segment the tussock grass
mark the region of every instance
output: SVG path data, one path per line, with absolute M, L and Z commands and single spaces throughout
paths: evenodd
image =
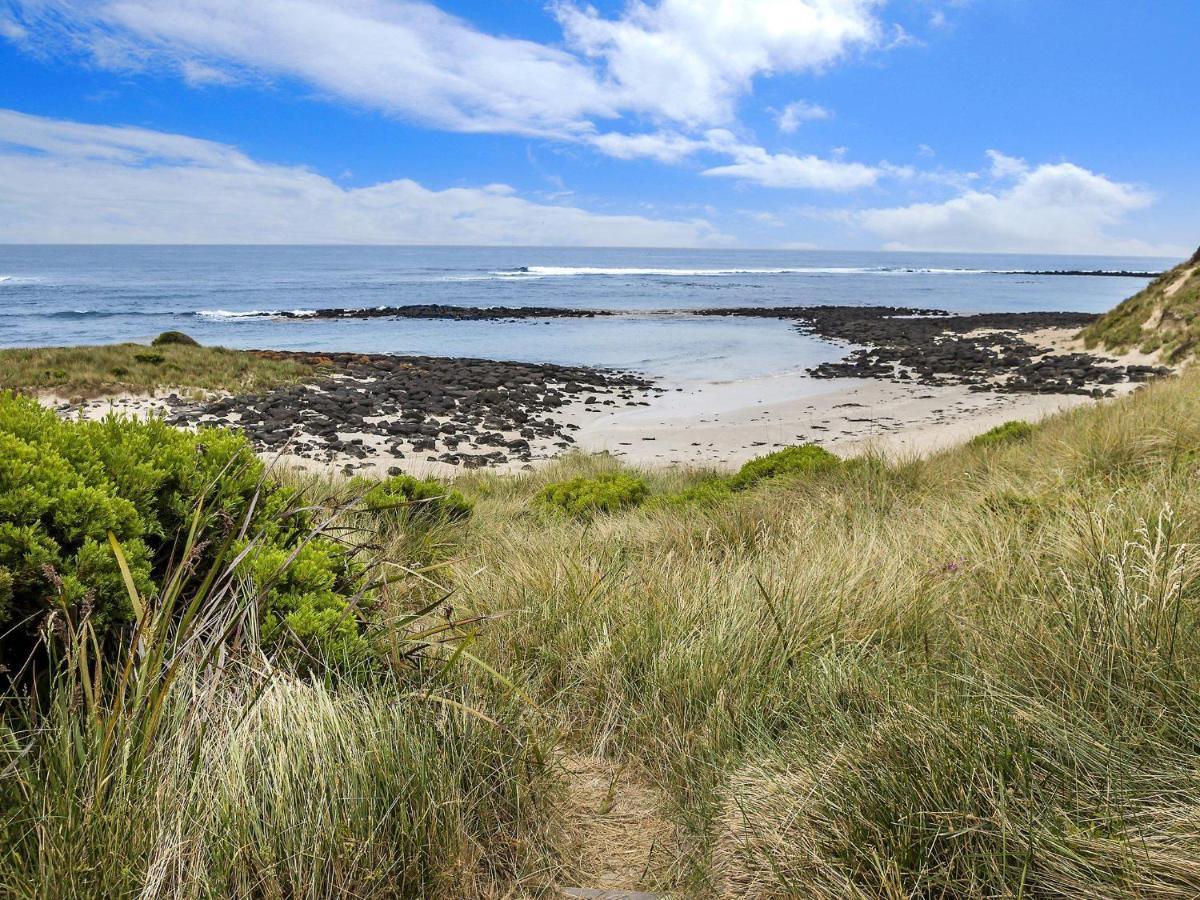
M 1200 893 L 1200 445 L 1200 373 L 1190 372 L 1127 397 L 1056 416 L 1015 440 L 955 449 L 925 460 L 814 467 L 726 493 L 709 490 L 715 473 L 626 469 L 614 458 L 572 456 L 526 476 L 469 473 L 453 484 L 474 506 L 469 520 L 406 515 L 373 532 L 360 520 L 343 535 L 379 564 L 384 667 L 299 678 L 259 655 L 223 650 L 217 666 L 183 667 L 164 697 L 154 743 L 131 739 L 119 753 L 101 754 L 102 720 L 80 714 L 80 665 L 69 666 L 37 710 L 11 703 L 0 739 L 0 818 L 8 848 L 0 858 L 0 886 L 57 882 L 78 894 L 169 896 L 523 896 L 592 872 L 561 845 L 564 821 L 576 832 L 601 811 L 563 813 L 552 757 L 601 757 L 616 771 L 635 771 L 643 807 L 671 818 L 654 853 L 672 862 L 644 879 L 689 897 L 1192 897 Z M 653 502 L 586 518 L 542 516 L 531 502 L 547 485 L 620 473 L 644 480 Z M 343 507 L 349 483 L 308 481 Z M 610 844 L 623 834 L 597 825 Z
M 85 399 L 128 392 L 141 393 L 167 388 L 246 393 L 296 383 L 315 374 L 313 367 L 295 360 L 273 358 L 253 352 L 166 342 L 152 347 L 130 343 L 90 346 L 0 349 L 0 389 L 28 393 L 51 392 L 70 399 Z
M 1016 442 L 979 450 L 966 447 L 900 466 L 860 465 L 769 482 L 710 504 L 654 505 L 584 523 L 532 521 L 519 511 L 533 484 L 475 475 L 480 495 L 458 576 L 458 601 L 475 610 L 509 613 L 484 632 L 479 652 L 508 670 L 585 747 L 650 768 L 698 849 L 684 891 L 735 896 L 1186 896 L 1200 890 L 1200 838 L 1194 798 L 1200 786 L 1200 644 L 1196 544 L 1200 534 L 1200 377 L 1192 374 L 1115 402 L 1058 416 Z M 644 473 L 655 491 L 679 490 L 681 476 Z M 581 460 L 561 464 L 556 480 L 596 464 Z
M 193 570 L 199 547 L 208 540 L 199 508 L 181 543 L 179 560 L 154 596 L 142 596 L 130 576 L 119 541 L 109 534 L 138 618 L 128 633 L 106 640 L 93 626 L 89 604 L 63 605 L 41 623 L 45 649 L 9 675 L 11 694 L 0 697 L 0 890 L 3 897 L 456 897 L 501 895 L 519 884 L 545 882 L 556 837 L 544 831 L 555 787 L 548 777 L 548 746 L 523 720 L 529 711 L 504 678 L 481 667 L 479 678 L 465 678 L 455 668 L 471 638 L 470 623 L 431 616 L 431 608 L 379 618 L 373 641 L 382 651 L 371 659 L 325 660 L 307 654 L 299 666 L 288 648 L 259 642 L 261 600 L 234 560 L 222 556 L 207 572 Z M 336 529 L 334 521 L 318 521 L 311 537 Z

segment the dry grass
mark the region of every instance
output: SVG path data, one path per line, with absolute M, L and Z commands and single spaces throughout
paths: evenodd
M 315 374 L 311 366 L 292 359 L 279 359 L 257 352 L 175 344 L 155 346 L 126 343 L 96 346 L 0 349 L 0 390 L 13 390 L 25 394 L 50 393 L 72 400 L 126 393 L 147 393 L 167 389 L 183 389 L 245 393 L 296 383 Z

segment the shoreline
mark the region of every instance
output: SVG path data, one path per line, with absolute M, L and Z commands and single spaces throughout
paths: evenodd
M 261 361 L 303 364 L 300 379 L 256 394 L 211 396 L 201 399 L 125 395 L 74 406 L 48 397 L 63 415 L 101 416 L 110 410 L 140 416 L 160 414 L 177 426 L 223 425 L 243 430 L 264 458 L 309 471 L 338 471 L 347 474 L 452 476 L 466 469 L 531 470 L 571 450 L 611 454 L 635 465 L 728 468 L 786 446 L 813 443 L 845 456 L 873 451 L 891 455 L 921 455 L 964 440 L 1011 419 L 1031 420 L 1120 393 L 1172 371 L 1147 357 L 1101 355 L 1082 346 L 1077 329 L 1093 317 L 1084 314 L 1040 312 L 963 315 L 909 307 L 827 306 L 705 309 L 695 315 L 774 318 L 841 349 L 842 358 L 807 368 L 735 380 L 665 380 L 615 369 L 455 357 L 247 350 Z
M 654 381 L 637 374 L 612 370 L 452 358 L 255 351 L 270 356 L 320 358 L 332 371 L 305 383 L 246 397 L 218 395 L 199 401 L 163 390 L 152 396 L 124 394 L 73 405 L 51 394 L 41 399 L 64 414 L 98 418 L 110 411 L 136 416 L 160 415 L 183 427 L 218 423 L 246 431 L 265 460 L 311 472 L 451 477 L 475 467 L 511 474 L 544 466 L 565 452 L 608 453 L 634 466 L 727 469 L 786 446 L 812 442 L 845 457 L 875 451 L 895 459 L 937 452 L 1012 419 L 1034 422 L 1046 416 L 1135 389 L 1140 377 L 1062 391 L 1053 376 L 1035 390 L 1013 390 L 998 377 L 982 377 L 978 360 L 967 359 L 959 373 L 913 377 L 897 367 L 865 377 L 830 377 L 799 370 L 735 380 Z M 1079 346 L 1071 328 L 1042 328 L 1004 334 L 1008 341 L 1030 342 L 1034 361 L 1077 359 Z M 997 338 L 989 329 L 950 335 L 952 344 L 965 334 L 974 347 Z M 1091 357 L 1091 366 L 1134 364 L 1145 366 L 1153 360 Z M 847 350 L 862 357 L 880 349 Z

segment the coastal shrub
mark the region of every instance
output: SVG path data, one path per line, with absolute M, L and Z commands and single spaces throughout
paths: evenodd
M 639 505 L 649 494 L 649 488 L 642 478 L 622 473 L 605 473 L 592 478 L 581 477 L 545 486 L 534 498 L 534 506 L 548 512 L 584 518 L 598 512 L 609 513 Z
M 5 650 L 20 651 L 53 609 L 88 617 L 101 637 L 131 622 L 135 612 L 108 535 L 118 540 L 139 596 L 152 599 L 180 541 L 196 524 L 198 556 L 190 561 L 192 570 L 203 573 L 225 547 L 240 557 L 239 571 L 247 590 L 262 596 L 265 628 L 275 639 L 294 634 L 313 647 L 327 642 L 340 653 L 358 646 L 358 623 L 348 613 L 347 598 L 356 590 L 357 565 L 339 546 L 320 538 L 310 539 L 311 515 L 298 510 L 296 493 L 265 480 L 263 465 L 243 436 L 224 429 L 178 430 L 157 419 L 142 421 L 111 416 L 101 421 L 62 420 L 30 399 L 0 393 L 0 634 L 8 634 Z
M 139 363 L 151 365 L 161 365 L 165 360 L 165 356 L 160 353 L 149 352 L 147 353 L 140 353 L 134 354 L 134 360 Z
M 670 508 L 692 505 L 705 506 L 715 506 L 728 499 L 732 491 L 728 478 L 709 478 L 681 491 L 659 495 L 653 498 L 651 502 L 655 507 Z
M 971 439 L 970 445 L 976 447 L 990 447 L 1003 445 L 1026 440 L 1033 434 L 1034 428 L 1031 424 L 1018 420 L 1012 420 L 997 426 Z
M 152 342 L 152 346 L 176 345 L 199 346 L 199 342 L 185 333 L 173 330 L 164 332 L 157 336 Z
M 827 471 L 838 467 L 842 463 L 838 457 L 815 444 L 804 444 L 783 449 L 748 461 L 729 481 L 732 490 L 745 490 L 766 479 L 786 475 L 799 475 Z
M 361 493 L 363 506 L 377 522 L 386 526 L 418 523 L 425 524 L 461 522 L 469 518 L 473 509 L 473 503 L 460 493 L 433 479 L 421 479 L 401 474 L 382 481 L 372 483 L 363 479 L 357 479 L 350 484 L 351 494 Z

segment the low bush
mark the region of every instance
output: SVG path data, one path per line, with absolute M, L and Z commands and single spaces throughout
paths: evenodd
M 134 360 L 139 363 L 150 365 L 159 365 L 165 362 L 165 356 L 160 353 L 149 352 L 147 353 L 138 353 L 134 355 Z
M 744 490 L 766 479 L 786 475 L 799 475 L 831 470 L 841 465 L 841 460 L 833 454 L 814 444 L 806 444 L 787 448 L 749 461 L 730 479 L 730 487 L 734 490 Z
M 127 560 L 130 578 L 142 599 L 153 598 L 183 535 L 196 526 L 196 558 L 188 560 L 190 569 L 201 574 L 224 552 L 237 559 L 247 589 L 264 598 L 263 628 L 273 638 L 293 637 L 341 654 L 362 649 L 358 623 L 347 601 L 357 591 L 358 567 L 340 545 L 311 536 L 312 516 L 298 509 L 296 493 L 265 481 L 263 466 L 244 437 L 227 430 L 203 429 L 194 433 L 175 429 L 156 419 L 145 422 L 111 416 L 102 421 L 66 421 L 29 399 L 0 393 L 0 634 L 6 634 L 5 655 L 30 648 L 32 638 L 51 610 L 88 618 L 102 638 L 132 621 L 135 611 L 108 535 L 117 539 Z
M 728 499 L 732 491 L 728 479 L 719 477 L 707 479 L 680 491 L 659 495 L 653 498 L 652 502 L 655 507 L 671 508 L 690 505 L 705 506 L 714 506 Z
M 350 484 L 351 494 L 361 493 L 363 505 L 376 522 L 385 526 L 418 523 L 428 524 L 466 521 L 474 508 L 472 502 L 458 492 L 433 479 L 420 479 L 407 475 L 398 475 L 379 482 L 357 479 Z
M 970 445 L 976 447 L 992 447 L 1026 440 L 1033 434 L 1034 428 L 1031 424 L 1018 420 L 1012 420 L 997 426 L 971 439 Z
M 582 518 L 598 513 L 610 513 L 638 505 L 649 495 L 649 488 L 644 480 L 635 476 L 619 473 L 606 473 L 592 478 L 578 477 L 565 482 L 553 483 L 543 488 L 534 498 L 535 506 L 545 511 Z
M 185 333 L 178 331 L 166 331 L 157 336 L 152 342 L 152 346 L 176 345 L 199 346 L 199 342 Z

